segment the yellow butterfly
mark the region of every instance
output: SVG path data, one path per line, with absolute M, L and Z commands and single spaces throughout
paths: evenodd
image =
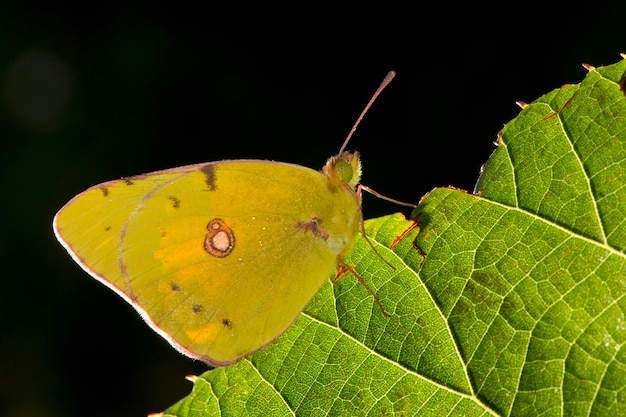
M 362 167 L 358 154 L 344 150 L 358 123 L 377 96 L 395 75 L 391 71 L 382 83 L 355 124 L 337 156 L 330 158 L 321 172 L 297 165 L 259 160 L 230 160 L 186 166 L 103 183 L 90 188 L 70 200 L 54 217 L 54 231 L 59 241 L 83 269 L 129 302 L 152 328 L 182 353 L 215 366 L 229 365 L 262 348 L 282 334 L 291 324 L 333 272 L 351 250 L 362 223 L 359 182 Z

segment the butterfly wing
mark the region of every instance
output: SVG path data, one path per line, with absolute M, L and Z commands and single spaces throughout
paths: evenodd
M 329 179 L 327 175 L 301 166 L 265 161 L 224 161 L 172 169 L 101 184 L 78 195 L 62 208 L 55 218 L 54 227 L 58 238 L 81 267 L 130 302 L 152 327 L 182 353 L 214 365 L 228 365 L 261 348 L 284 332 L 337 266 L 337 257 L 349 250 L 359 227 L 359 203 L 353 190 Z

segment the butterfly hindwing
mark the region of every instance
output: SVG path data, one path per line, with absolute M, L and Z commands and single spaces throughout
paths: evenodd
M 284 332 L 337 266 L 337 256 L 347 251 L 359 228 L 359 203 L 353 190 L 317 171 L 295 165 L 265 161 L 244 160 L 200 164 L 142 175 L 95 186 L 80 194 L 68 203 L 55 217 L 55 231 L 72 256 L 85 270 L 129 301 L 155 330 L 183 353 L 216 365 L 227 365 L 261 348 Z

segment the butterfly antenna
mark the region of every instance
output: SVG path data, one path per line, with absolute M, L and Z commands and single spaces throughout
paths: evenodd
M 367 112 L 379 95 L 383 91 L 396 75 L 395 71 L 389 71 L 369 101 L 353 126 L 340 149 L 339 154 L 343 152 L 347 146 L 356 129 Z

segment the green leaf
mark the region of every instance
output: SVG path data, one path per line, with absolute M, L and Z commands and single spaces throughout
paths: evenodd
M 428 257 L 419 275 L 448 321 L 472 384 L 472 391 L 501 415 L 626 415 L 626 297 L 626 188 L 623 183 L 626 166 L 626 100 L 621 89 L 626 68 L 626 60 L 609 67 L 591 70 L 583 82 L 553 91 L 524 108 L 520 115 L 503 129 L 499 138 L 499 146 L 485 166 L 477 186 L 478 196 L 451 189 L 436 189 L 425 198 L 417 211 L 423 230 L 417 242 Z
M 455 189 L 435 189 L 424 198 L 415 212 L 421 226 L 420 234 L 399 214 L 365 222 L 370 241 L 389 265 L 381 261 L 364 239 L 358 239 L 353 255 L 348 260 L 378 296 L 389 318 L 380 311 L 373 296 L 349 273 L 324 287 L 294 324 L 281 338 L 260 352 L 228 368 L 213 369 L 195 378 L 192 393 L 164 412 L 165 416 L 315 416 L 568 415 L 626 415 L 626 261 L 623 251 L 626 245 L 626 99 L 622 90 L 626 60 L 608 67 L 592 69 L 582 83 L 557 89 L 529 105 L 501 131 L 497 149 L 486 164 L 474 195 Z

